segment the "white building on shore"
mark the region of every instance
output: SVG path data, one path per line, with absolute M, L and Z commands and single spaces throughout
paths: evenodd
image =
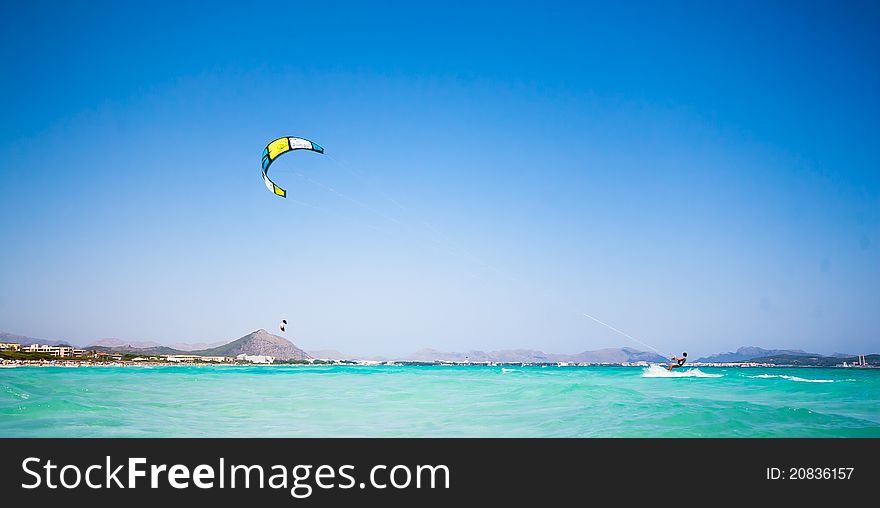
M 171 362 L 183 363 L 188 362 L 225 362 L 230 361 L 230 357 L 218 356 L 208 356 L 186 355 L 167 355 L 164 360 Z
M 84 356 L 87 352 L 82 349 L 77 349 L 70 346 L 57 346 L 34 344 L 21 348 L 21 352 L 38 353 L 47 353 L 57 357 Z
M 167 355 L 165 358 L 166 361 L 171 362 L 183 363 L 184 362 L 193 362 L 200 359 L 200 357 L 195 355 Z
M 236 356 L 236 361 L 244 361 L 252 363 L 265 364 L 270 364 L 274 362 L 275 358 L 271 356 L 263 355 L 254 355 L 240 354 Z
M 199 361 L 208 362 L 213 362 L 218 363 L 227 362 L 231 361 L 231 357 L 219 356 L 201 356 Z

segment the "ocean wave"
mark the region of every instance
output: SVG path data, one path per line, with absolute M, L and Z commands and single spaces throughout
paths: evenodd
M 768 374 L 762 374 L 760 375 L 752 376 L 748 376 L 749 378 L 764 379 L 779 378 L 799 382 L 824 383 L 833 383 L 835 380 L 817 379 L 807 379 L 795 376 L 784 375 Z
M 30 394 L 23 392 L 19 392 L 7 386 L 4 386 L 4 391 L 17 398 L 22 400 L 26 400 L 30 398 Z
M 652 365 L 643 369 L 642 377 L 651 378 L 684 378 L 688 377 L 693 378 L 715 378 L 722 377 L 722 374 L 711 374 L 702 372 L 699 368 L 692 368 L 684 370 L 677 370 L 669 371 L 665 367 L 658 365 Z
M 519 372 L 515 369 L 502 368 L 501 371 L 502 373 L 515 372 Z

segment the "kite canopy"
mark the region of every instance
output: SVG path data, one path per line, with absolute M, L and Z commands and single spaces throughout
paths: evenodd
M 286 191 L 275 184 L 268 176 L 268 170 L 272 163 L 281 155 L 289 151 L 302 149 L 309 150 L 319 153 L 324 153 L 324 149 L 320 146 L 306 139 L 295 137 L 283 137 L 270 142 L 266 147 L 262 155 L 262 177 L 267 188 L 276 195 L 282 197 L 286 197 Z

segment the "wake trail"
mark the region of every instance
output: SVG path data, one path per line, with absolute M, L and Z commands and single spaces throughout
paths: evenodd
M 660 365 L 651 365 L 643 370 L 641 377 L 648 378 L 718 378 L 723 377 L 723 374 L 716 374 L 704 373 L 699 369 L 693 368 L 682 370 L 675 369 L 671 371 Z
M 747 377 L 754 379 L 771 379 L 775 378 L 780 379 L 784 379 L 797 382 L 820 383 L 831 383 L 835 382 L 834 380 L 820 379 L 808 379 L 795 376 L 784 375 L 766 374 L 760 374 L 762 375 L 749 376 Z

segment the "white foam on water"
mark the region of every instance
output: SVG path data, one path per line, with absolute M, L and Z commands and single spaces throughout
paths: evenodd
M 502 368 L 501 371 L 502 373 L 517 372 L 519 372 L 515 369 Z
M 15 397 L 24 400 L 30 399 L 30 395 L 24 392 L 18 392 L 11 388 L 12 387 L 4 386 L 4 391 L 5 391 Z
M 699 368 L 692 368 L 683 370 L 679 369 L 674 369 L 671 371 L 664 367 L 659 365 L 652 365 L 643 369 L 642 377 L 651 378 L 715 378 L 722 377 L 722 374 L 711 374 L 702 372 Z
M 776 378 L 785 379 L 798 382 L 825 383 L 833 383 L 835 380 L 815 379 L 807 379 L 795 376 L 784 375 L 766 374 L 759 375 L 753 376 L 748 376 L 749 378 L 766 379 Z

